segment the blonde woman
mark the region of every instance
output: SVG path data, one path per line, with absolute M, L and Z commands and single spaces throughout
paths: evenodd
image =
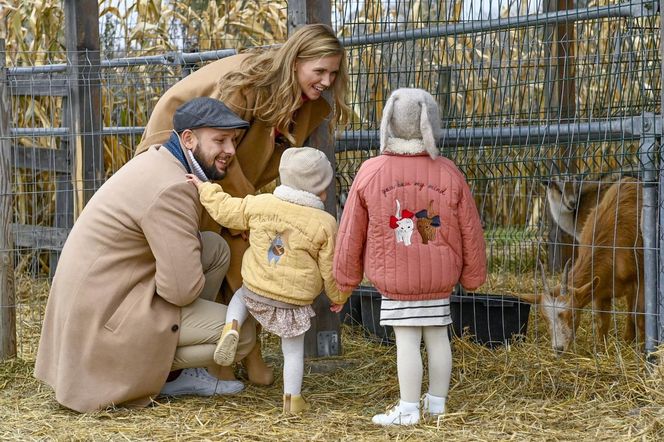
M 303 146 L 306 139 L 329 117 L 329 130 L 333 132 L 337 125 L 344 125 L 350 110 L 344 100 L 348 81 L 346 57 L 344 49 L 330 27 L 320 24 L 303 26 L 279 47 L 261 51 L 253 51 L 218 60 L 194 72 L 170 88 L 156 104 L 136 153 L 141 153 L 151 145 L 164 143 L 173 135 L 172 118 L 176 108 L 183 103 L 195 97 L 207 96 L 221 100 L 251 126 L 247 129 L 237 130 L 234 140 L 237 151 L 227 170 L 226 177 L 219 182 L 227 193 L 235 197 L 250 195 L 276 178 L 281 155 L 286 148 Z M 222 229 L 222 235 L 231 248 L 231 261 L 224 285 L 225 301 L 229 303 L 231 295 L 243 284 L 240 272 L 243 253 L 247 247 L 246 237 L 239 232 Z M 250 382 L 265 385 L 272 384 L 273 371 L 263 363 L 259 345 L 244 359 Z M 221 227 L 205 216 L 200 229 L 220 232 Z M 328 89 L 332 91 L 332 104 L 322 97 L 322 92 Z M 220 376 L 227 379 L 232 375 L 227 372 Z

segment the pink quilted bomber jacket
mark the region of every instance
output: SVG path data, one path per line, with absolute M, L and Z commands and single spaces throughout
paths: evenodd
M 468 290 L 476 290 L 486 280 L 486 255 L 484 238 L 478 211 L 464 176 L 451 160 L 442 157 L 432 158 L 423 150 L 415 154 L 403 155 L 389 150 L 363 163 L 352 185 L 344 210 L 338 234 L 334 260 L 334 273 L 339 289 L 344 292 L 352 290 L 362 281 L 364 274 L 382 295 L 394 300 L 424 300 L 448 298 L 458 281 Z M 412 140 L 393 140 L 407 143 Z

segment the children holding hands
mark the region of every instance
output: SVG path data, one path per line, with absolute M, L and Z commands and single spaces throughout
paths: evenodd
M 476 290 L 486 280 L 486 254 L 482 228 L 476 205 L 464 176 L 452 161 L 439 155 L 436 140 L 440 119 L 436 102 L 430 94 L 420 89 L 403 88 L 395 90 L 386 103 L 380 129 L 381 155 L 363 162 L 352 184 L 338 233 L 335 219 L 323 210 L 326 191 L 333 177 L 332 167 L 323 153 L 313 148 L 291 148 L 284 151 L 279 168 L 281 183 L 272 194 L 232 198 L 216 184 L 202 182 L 192 174 L 186 177 L 198 187 L 202 204 L 219 224 L 232 229 L 250 230 L 250 246 L 243 258 L 242 269 L 243 285 L 234 295 L 227 310 L 226 323 L 215 352 L 215 362 L 228 366 L 234 361 L 239 328 L 250 313 L 268 331 L 280 336 L 284 358 L 284 412 L 298 412 L 308 408 L 302 396 L 304 334 L 310 327 L 314 314 L 311 304 L 323 288 L 333 304 L 330 309 L 338 313 L 354 288 L 366 277 L 382 295 L 380 324 L 394 327 L 397 351 L 397 371 L 401 400 L 387 412 L 373 416 L 373 423 L 384 426 L 418 424 L 422 415 L 435 418 L 444 415 L 451 375 L 452 358 L 448 332 L 450 318 L 450 296 L 458 282 L 468 290 Z M 420 346 L 423 339 L 428 354 L 429 384 L 427 393 L 420 399 L 423 369 Z

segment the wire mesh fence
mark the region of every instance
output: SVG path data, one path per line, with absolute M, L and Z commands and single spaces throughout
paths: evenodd
M 378 153 L 377 129 L 386 97 L 397 87 L 421 87 L 436 95 L 443 115 L 441 149 L 467 176 L 484 223 L 490 278 L 482 290 L 511 303 L 512 297 L 543 292 L 545 287 L 538 262 L 545 263 L 548 287 L 563 279 L 562 268 L 568 258 L 577 282 L 568 281 L 572 289 L 582 283 L 580 255 L 589 255 L 593 274 L 611 281 L 610 287 L 600 287 L 581 303 L 559 303 L 558 307 L 584 319 L 607 311 L 612 332 L 627 327 L 643 335 L 636 324 L 623 324 L 635 308 L 641 322 L 646 314 L 643 304 L 625 304 L 623 295 L 644 293 L 642 237 L 629 237 L 624 233 L 641 225 L 640 215 L 634 213 L 628 225 L 619 226 L 593 218 L 596 229 L 607 228 L 613 236 L 603 244 L 598 230 L 581 239 L 583 224 L 580 214 L 599 205 L 610 185 L 630 176 L 642 181 L 647 170 L 659 169 L 657 157 L 647 162 L 639 153 L 658 134 L 661 89 L 659 47 L 660 18 L 647 2 L 580 2 L 566 10 L 555 9 L 561 2 L 336 2 L 334 18 L 349 48 L 352 71 L 353 125 L 338 144 L 338 170 L 340 191 L 348 189 L 361 162 Z M 597 350 L 602 343 L 601 329 L 586 322 L 569 348 L 573 351 Z M 556 345 L 544 330 L 564 321 L 558 317 L 542 321 L 532 314 L 534 337 L 547 345 Z M 622 249 L 631 251 L 633 271 L 625 278 L 634 284 L 622 293 L 620 268 L 627 264 L 616 257 Z M 642 200 L 630 202 L 615 198 L 604 201 L 617 219 L 628 204 L 641 206 Z M 476 332 L 480 322 L 503 322 L 505 312 L 488 317 L 476 316 L 465 325 Z M 590 242 L 596 249 L 607 248 L 612 254 L 589 253 L 579 245 Z M 452 301 L 464 309 L 463 296 Z M 658 310 L 652 308 L 647 314 L 654 320 Z M 375 333 L 384 339 L 388 333 L 381 329 Z M 366 299 L 361 306 L 377 309 Z M 599 268 L 610 260 L 605 275 Z M 657 234 L 651 230 L 652 248 Z M 515 318 L 517 331 L 522 318 Z M 367 320 L 360 313 L 355 320 Z
M 16 308 L 19 355 L 31 360 L 35 353 L 49 286 L 64 241 L 84 203 L 83 193 L 91 193 L 132 157 L 152 109 L 163 92 L 186 75 L 207 62 L 235 54 L 240 49 L 282 42 L 286 36 L 286 2 L 222 2 L 218 4 L 196 1 L 164 3 L 154 2 L 110 1 L 99 3 L 99 67 L 94 69 L 93 53 L 68 50 L 65 46 L 65 10 L 61 1 L 48 1 L 37 4 L 8 0 L 0 2 L 0 30 L 7 34 L 6 45 L 1 55 L 7 66 L 6 92 L 9 98 L 9 133 L 2 137 L 9 142 L 11 154 L 13 209 L 13 227 L 16 285 L 16 300 L 6 308 Z M 78 143 L 81 138 L 93 138 L 94 149 L 84 159 Z M 84 172 L 88 163 L 94 165 L 96 173 L 89 175 Z M 102 116 L 99 122 L 94 121 L 93 113 Z
M 575 265 L 581 252 L 582 209 L 598 206 L 610 185 L 628 176 L 644 181 L 659 178 L 658 138 L 661 132 L 660 16 L 649 1 L 577 3 L 572 9 L 557 10 L 553 2 L 529 0 L 512 2 L 464 1 L 338 1 L 332 2 L 332 23 L 347 48 L 351 77 L 348 101 L 353 111 L 349 127 L 337 139 L 337 185 L 341 204 L 362 161 L 378 154 L 377 129 L 386 97 L 397 87 L 421 87 L 437 98 L 443 119 L 440 148 L 466 174 L 484 224 L 490 276 L 480 295 L 495 296 L 483 302 L 485 309 L 464 324 L 476 332 L 480 322 L 502 321 L 509 308 L 516 312 L 517 334 L 524 319 L 531 321 L 528 334 L 546 346 L 551 345 L 546 320 L 524 310 L 512 296 L 541 295 L 545 287 L 538 262 L 543 262 L 549 287 L 562 280 L 562 268 L 569 257 Z M 98 80 L 100 99 L 95 105 L 103 117 L 96 131 L 75 134 L 73 107 L 76 89 L 91 89 L 70 75 L 72 67 L 62 46 L 55 49 L 59 31 L 53 26 L 52 42 L 7 40 L 8 88 L 11 97 L 11 133 L 16 258 L 19 352 L 29 360 L 34 353 L 47 289 L 62 243 L 80 208 L 77 192 L 94 189 L 131 158 L 153 106 L 164 90 L 201 65 L 242 48 L 282 42 L 286 36 L 286 2 L 175 2 L 164 7 L 128 2 L 101 2 L 101 65 Z M 570 351 L 595 350 L 601 343 L 600 333 L 587 319 L 601 308 L 609 312 L 611 333 L 623 328 L 630 310 L 638 309 L 613 296 L 620 278 L 616 266 L 610 266 L 611 295 L 608 303 L 591 306 L 598 293 L 593 292 L 590 305 L 573 305 L 572 313 L 585 319 Z M 654 258 L 655 273 L 659 272 L 657 229 L 649 230 L 650 244 L 639 235 L 629 246 L 618 245 L 624 230 L 613 226 L 613 241 L 601 246 L 614 251 L 631 250 L 636 268 L 628 277 L 637 293 L 644 292 L 644 274 Z M 91 161 L 103 164 L 102 174 L 89 180 L 76 174 L 76 151 L 72 135 L 98 136 L 102 147 Z M 377 315 L 374 303 L 356 311 L 356 321 L 365 322 Z M 459 317 L 478 307 L 458 292 Z M 55 3 L 43 6 L 55 23 L 63 21 Z M 78 69 L 86 69 L 85 57 L 78 57 Z M 654 307 L 648 313 L 653 321 L 661 309 Z M 640 305 L 639 317 L 644 320 L 647 310 Z M 613 202 L 615 218 L 622 208 Z M 655 199 L 655 215 L 663 206 Z M 639 225 L 646 219 L 636 218 L 631 224 Z

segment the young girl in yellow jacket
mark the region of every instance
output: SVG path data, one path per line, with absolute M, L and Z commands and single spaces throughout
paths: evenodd
M 234 360 L 239 337 L 238 330 L 249 314 L 261 323 L 264 329 L 281 337 L 284 360 L 284 412 L 301 412 L 307 407 L 301 393 L 304 359 L 304 335 L 311 325 L 310 318 L 315 315 L 311 304 L 323 288 L 333 304 L 331 310 L 338 313 L 350 294 L 339 292 L 333 277 L 332 269 L 337 227 L 335 218 L 323 210 L 327 189 L 333 178 L 333 170 L 330 163 L 321 151 L 308 147 L 285 149 L 280 162 L 279 169 L 281 183 L 272 194 L 251 195 L 244 198 L 234 198 L 224 192 L 220 185 L 201 181 L 195 175 L 187 175 L 187 179 L 197 186 L 202 204 L 216 222 L 228 228 L 250 231 L 249 248 L 244 255 L 241 270 L 243 283 L 233 296 L 227 311 L 226 323 L 214 354 L 215 361 L 222 366 L 229 366 Z

